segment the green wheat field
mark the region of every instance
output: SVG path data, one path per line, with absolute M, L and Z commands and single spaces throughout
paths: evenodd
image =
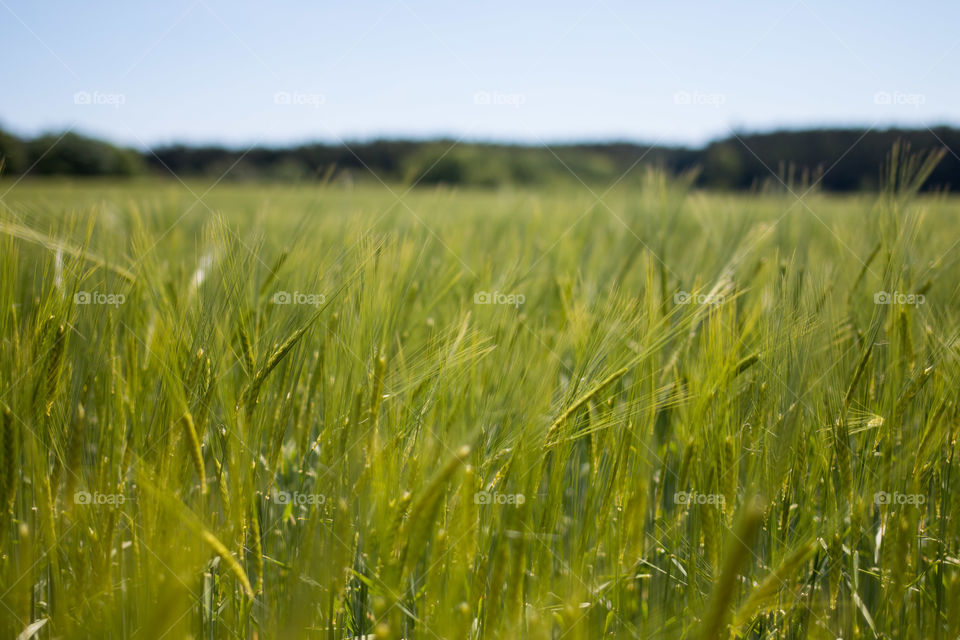
M 957 638 L 960 631 L 960 463 L 956 458 L 960 408 L 960 220 L 954 196 L 916 192 L 937 158 L 893 152 L 884 171 L 886 188 L 874 194 L 830 195 L 802 185 L 738 194 L 698 191 L 686 180 L 651 172 L 612 186 L 490 190 L 332 182 L 312 186 L 31 180 L 0 182 L 0 427 L 0 638 L 307 638 L 592 640 L 598 638 Z

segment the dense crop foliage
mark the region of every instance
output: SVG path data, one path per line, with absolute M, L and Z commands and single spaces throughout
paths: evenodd
M 3 411 L 0 468 L 0 637 L 14 637 L 28 628 L 43 638 L 601 638 L 956 638 L 960 630 L 960 498 L 956 444 L 960 415 L 958 204 L 950 197 L 915 196 L 914 187 L 930 166 L 895 154 L 882 194 L 840 198 L 815 192 L 732 196 L 698 192 L 651 173 L 643 184 L 593 193 L 576 184 L 554 191 L 275 187 L 21 182 L 6 195 L 0 213 L 0 403 Z

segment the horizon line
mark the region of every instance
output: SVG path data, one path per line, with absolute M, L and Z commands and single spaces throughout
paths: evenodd
M 282 150 L 318 145 L 336 147 L 383 142 L 410 143 L 451 143 L 493 147 L 546 148 L 627 145 L 646 148 L 696 151 L 705 149 L 711 145 L 738 136 L 756 136 L 823 131 L 839 132 L 844 131 L 856 132 L 873 131 L 880 133 L 893 131 L 914 132 L 934 131 L 940 129 L 960 129 L 960 124 L 941 122 L 930 125 L 867 124 L 857 123 L 802 125 L 780 125 L 772 127 L 730 127 L 725 135 L 719 134 L 710 137 L 698 144 L 657 140 L 653 142 L 636 137 L 614 134 L 607 137 L 579 137 L 530 140 L 519 138 L 512 139 L 480 136 L 457 135 L 449 133 L 415 134 L 381 133 L 327 137 L 304 137 L 298 141 L 274 142 L 235 143 L 227 141 L 172 139 L 168 141 L 138 144 L 133 144 L 70 125 L 57 128 L 46 128 L 33 135 L 7 126 L 0 120 L 0 131 L 26 141 L 48 136 L 59 136 L 71 133 L 86 138 L 107 143 L 116 147 L 146 151 L 175 147 L 196 148 L 214 148 L 234 152 L 242 152 L 257 149 Z

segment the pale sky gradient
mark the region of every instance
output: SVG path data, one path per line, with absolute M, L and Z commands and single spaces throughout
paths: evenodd
M 422 136 L 529 142 L 619 139 L 696 145 L 731 131 L 826 125 L 928 126 L 960 123 L 960 3 L 805 0 L 762 2 L 584 0 L 580 2 L 501 0 L 453 2 L 405 0 L 373 2 L 170 0 L 161 3 L 76 1 L 0 0 L 0 36 L 5 62 L 0 68 L 0 126 L 27 135 L 67 128 L 137 146 L 183 141 L 244 145 Z

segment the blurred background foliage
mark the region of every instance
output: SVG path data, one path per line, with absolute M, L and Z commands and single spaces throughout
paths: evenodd
M 626 142 L 590 143 L 531 146 L 437 140 L 378 140 L 337 144 L 313 143 L 290 147 L 254 147 L 249 149 L 208 146 L 171 145 L 144 151 L 121 147 L 73 132 L 25 138 L 0 129 L 0 157 L 3 163 L 3 175 L 134 176 L 224 177 L 233 181 L 324 182 L 330 180 L 356 180 L 491 187 L 506 185 L 545 186 L 578 179 L 588 184 L 608 184 L 621 178 L 637 180 L 641 173 L 630 170 L 641 166 L 656 168 L 674 175 L 693 174 L 695 187 L 732 190 L 802 188 L 814 184 L 826 191 L 876 190 L 881 182 L 878 168 L 897 141 L 917 151 L 960 148 L 960 130 L 947 127 L 927 129 L 818 129 L 734 134 L 700 148 L 655 146 Z M 923 190 L 943 190 L 960 182 L 960 158 L 949 152 L 923 185 Z

